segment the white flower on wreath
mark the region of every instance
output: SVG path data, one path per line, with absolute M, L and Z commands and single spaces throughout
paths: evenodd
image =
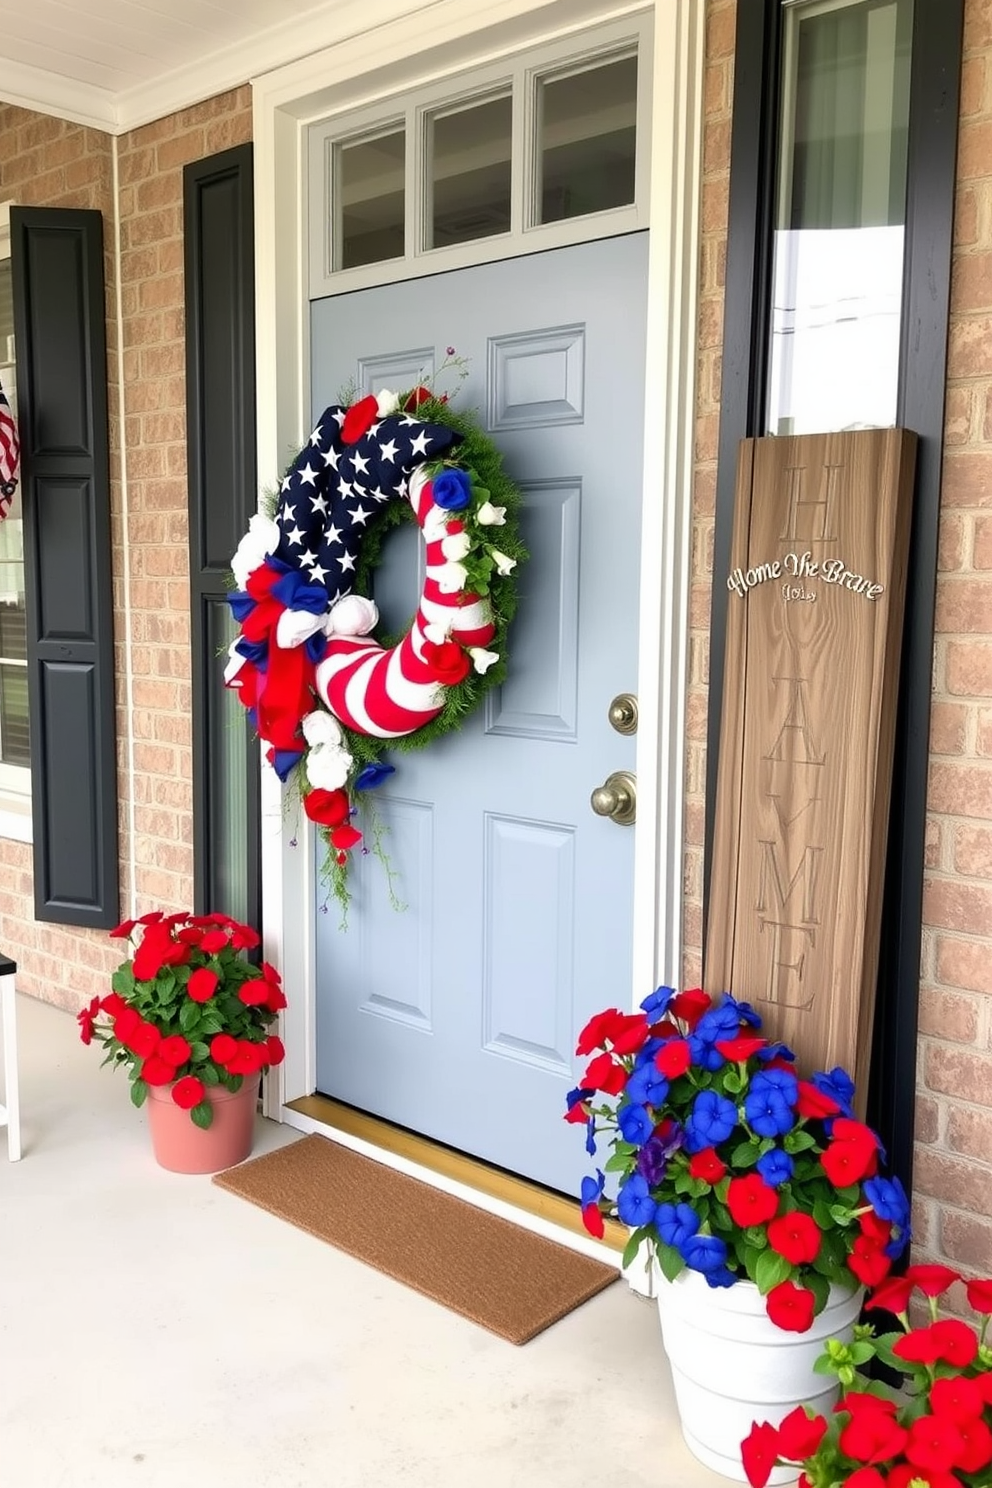
M 423 525 L 424 540 L 428 544 L 444 540 L 447 534 L 447 525 L 451 514 L 445 509 L 432 504 L 427 513 Z M 411 482 L 411 501 L 416 501 Z
M 377 411 L 380 418 L 388 417 L 398 412 L 400 408 L 400 401 L 398 395 L 389 389 L 383 388 L 376 394 Z
M 494 548 L 490 551 L 498 573 L 502 576 L 508 576 L 517 564 L 517 560 Z
M 324 745 L 340 745 L 343 741 L 343 733 L 337 719 L 325 709 L 316 709 L 305 715 L 301 722 L 301 727 L 306 743 L 312 747 Z
M 281 649 L 290 649 L 298 646 L 325 627 L 326 613 L 319 615 L 303 610 L 286 610 L 279 617 L 276 629 L 276 642 Z
M 275 551 L 280 539 L 280 530 L 275 520 L 257 512 L 250 518 L 248 530 L 241 539 L 231 562 L 232 571 L 238 588 L 243 589 L 251 573 L 262 564 L 267 556 Z
M 312 787 L 333 790 L 341 788 L 345 785 L 353 762 L 352 756 L 343 745 L 343 733 L 336 719 L 327 711 L 315 710 L 302 719 L 302 730 L 309 747 L 305 763 L 306 774 Z
M 468 654 L 471 658 L 475 671 L 480 674 L 485 674 L 487 670 L 499 660 L 499 654 L 480 647 L 471 647 Z
M 483 526 L 494 525 L 505 525 L 505 516 L 506 508 L 502 506 L 496 506 L 487 500 L 478 509 L 475 515 L 478 523 Z
M 437 580 L 440 592 L 448 594 L 457 593 L 465 588 L 468 578 L 468 571 L 461 562 L 448 562 L 438 571 Z
M 469 536 L 465 531 L 447 536 L 442 540 L 441 549 L 443 556 L 450 561 L 457 561 L 467 556 L 471 550 L 472 544 Z
M 372 631 L 378 622 L 379 614 L 376 604 L 368 598 L 355 594 L 345 596 L 334 604 L 324 619 L 323 628 L 328 635 L 356 636 L 365 635 Z

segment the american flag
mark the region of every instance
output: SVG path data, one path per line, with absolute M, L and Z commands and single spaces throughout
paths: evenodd
M 308 575 L 310 582 L 326 587 L 331 604 L 351 591 L 365 525 L 385 502 L 406 495 L 410 473 L 424 461 L 440 459 L 461 437 L 447 426 L 422 422 L 404 413 L 377 418 L 357 441 L 345 442 L 340 435 L 347 410 L 339 404 L 325 409 L 310 437 L 282 482 L 276 517 L 282 532 L 275 556 Z
M 8 514 L 17 483 L 20 450 L 16 424 L 10 405 L 0 383 L 0 521 Z

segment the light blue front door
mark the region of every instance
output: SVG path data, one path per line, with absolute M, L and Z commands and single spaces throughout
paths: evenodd
M 617 692 L 635 690 L 642 469 L 647 235 L 639 233 L 334 297 L 312 304 L 313 418 L 351 386 L 359 392 L 410 387 L 439 367 L 451 345 L 470 371 L 457 390 L 457 407 L 476 410 L 525 496 L 522 531 L 532 556 L 519 575 L 519 611 L 510 635 L 509 679 L 461 729 L 422 751 L 395 754 L 396 773 L 376 797 L 404 911 L 391 908 L 381 863 L 355 853 L 348 875 L 354 894 L 346 930 L 321 889 L 317 917 L 317 1078 L 320 1091 L 563 1192 L 574 1192 L 587 1163 L 580 1135 L 561 1120 L 565 1095 L 582 1066 L 573 1057 L 577 1029 L 601 1006 L 630 1004 L 633 830 L 591 813 L 589 795 L 614 769 L 633 769 L 634 742 L 611 729 L 607 708 Z M 404 627 L 416 607 L 422 574 L 419 535 L 411 524 L 390 538 L 374 593 L 388 629 Z

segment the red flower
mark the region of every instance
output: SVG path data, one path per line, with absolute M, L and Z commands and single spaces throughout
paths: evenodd
M 866 1409 L 853 1414 L 840 1433 L 839 1445 L 842 1452 L 862 1463 L 871 1464 L 885 1461 L 902 1451 L 907 1440 L 907 1432 L 889 1413 L 881 1410 Z
M 774 1426 L 767 1422 L 753 1424 L 750 1434 L 741 1444 L 741 1453 L 743 1465 L 751 1488 L 765 1488 L 778 1455 L 778 1433 Z
M 876 1467 L 866 1466 L 857 1469 L 845 1479 L 846 1488 L 886 1488 L 886 1480 Z
M 435 395 L 426 387 L 420 385 L 408 394 L 403 404 L 404 411 L 414 411 L 423 404 L 431 400 Z
M 172 1083 L 176 1075 L 176 1067 L 157 1055 L 152 1055 L 143 1061 L 140 1072 L 140 1076 L 149 1086 L 162 1086 Z
M 216 972 L 207 967 L 200 967 L 191 973 L 187 987 L 188 994 L 193 1001 L 200 1003 L 205 1003 L 213 997 L 219 983 L 219 979 Z
M 204 932 L 200 941 L 201 949 L 209 955 L 218 952 L 228 947 L 229 939 L 226 930 L 215 928 Z
M 350 803 L 346 792 L 342 789 L 330 790 L 315 787 L 303 797 L 303 805 L 307 816 L 317 824 L 332 829 L 343 825 L 348 821 L 350 812 Z
M 852 1415 L 865 1411 L 881 1411 L 894 1417 L 897 1413 L 897 1404 L 895 1400 L 884 1398 L 868 1393 L 853 1391 L 848 1391 L 838 1401 L 833 1408 L 835 1412 L 846 1411 Z
M 422 648 L 423 659 L 430 667 L 435 679 L 446 686 L 455 686 L 462 682 L 471 672 L 471 662 L 467 652 L 455 641 L 450 639 L 441 643 L 425 641 Z
M 942 1360 L 957 1367 L 965 1367 L 972 1363 L 978 1352 L 978 1341 L 971 1327 L 956 1318 L 936 1322 L 927 1327 L 915 1329 L 893 1344 L 893 1352 L 908 1362 L 932 1364 Z
M 267 982 L 261 978 L 253 978 L 245 981 L 238 991 L 238 998 L 247 1006 L 260 1006 L 268 1003 L 270 990 Z
M 911 1423 L 905 1453 L 906 1458 L 915 1465 L 927 1469 L 943 1470 L 948 1463 L 956 1463 L 964 1444 L 961 1436 L 953 1421 L 947 1417 L 924 1415 Z
M 112 992 L 101 999 L 100 1004 L 100 1008 L 112 1018 L 116 1018 L 124 1009 L 126 1005 L 123 999 L 116 992 Z
M 691 1029 L 695 1027 L 701 1017 L 712 1005 L 711 997 L 701 989 L 692 989 L 681 992 L 674 997 L 669 1005 L 668 1012 L 685 1023 Z
M 795 1462 L 801 1462 L 815 1453 L 827 1429 L 827 1420 L 821 1415 L 810 1416 L 804 1406 L 798 1406 L 783 1418 L 779 1425 L 779 1455 Z
M 883 1220 L 871 1210 L 867 1210 L 858 1216 L 860 1231 L 871 1240 L 874 1244 L 882 1246 L 886 1245 L 890 1239 L 892 1226 L 890 1221 Z
M 80 1026 L 80 1037 L 82 1042 L 87 1045 L 91 1043 L 93 1034 L 94 1023 L 97 1015 L 101 1009 L 101 1001 L 98 996 L 94 996 L 87 1008 L 81 1009 L 77 1015 L 77 1020 Z
M 905 1278 L 930 1297 L 939 1296 L 956 1281 L 961 1279 L 958 1273 L 943 1265 L 937 1264 L 923 1264 L 906 1267 Z
M 228 1072 L 232 1074 L 251 1075 L 259 1072 L 266 1061 L 265 1056 L 265 1045 L 240 1039 L 236 1053 L 227 1062 Z
M 813 1262 L 819 1253 L 822 1233 L 812 1216 L 798 1211 L 789 1211 L 770 1222 L 768 1226 L 768 1242 L 771 1247 L 793 1265 L 800 1265 Z
M 761 1037 L 741 1035 L 732 1039 L 716 1040 L 716 1048 L 727 1059 L 733 1062 L 744 1062 L 767 1044 L 767 1040 Z
M 340 851 L 348 851 L 360 841 L 362 836 L 361 832 L 348 823 L 332 828 L 330 835 L 331 844 Z
M 267 1002 L 267 1006 L 270 1011 L 275 1012 L 279 1011 L 287 1006 L 287 1000 L 280 986 L 267 980 L 266 978 L 265 984 L 268 990 Z
M 861 1123 L 839 1116 L 833 1123 L 831 1142 L 820 1157 L 820 1163 L 831 1182 L 839 1189 L 855 1183 L 875 1172 L 877 1165 L 878 1139 L 872 1131 Z
M 580 1082 L 582 1088 L 592 1090 L 601 1090 L 610 1095 L 620 1094 L 629 1075 L 622 1065 L 616 1063 L 610 1053 L 602 1053 L 592 1060 Z
M 882 1308 L 895 1313 L 904 1313 L 907 1309 L 913 1286 L 912 1282 L 903 1277 L 888 1277 L 873 1292 L 865 1302 L 866 1309 Z
M 642 1013 L 623 1016 L 622 1023 L 617 1025 L 611 1037 L 614 1054 L 630 1054 L 639 1052 L 648 1037 L 648 1025 L 646 1016 Z
M 778 1327 L 786 1331 L 805 1332 L 811 1327 L 815 1312 L 815 1297 L 812 1291 L 787 1280 L 772 1288 L 766 1296 L 766 1311 L 771 1321 Z
M 192 1052 L 190 1044 L 182 1034 L 173 1034 L 163 1039 L 158 1050 L 159 1057 L 177 1067 L 185 1063 L 190 1057 Z
M 689 1164 L 689 1173 L 691 1177 L 701 1179 L 712 1185 L 718 1183 L 723 1177 L 727 1171 L 726 1166 L 718 1156 L 715 1149 L 711 1147 L 691 1156 Z
M 212 1040 L 210 1046 L 210 1055 L 215 1062 L 223 1066 L 234 1056 L 238 1049 L 238 1041 L 228 1033 L 218 1033 Z
M 378 417 L 378 408 L 376 396 L 369 394 L 348 408 L 341 426 L 340 439 L 345 443 L 355 443 L 366 434 Z
M 796 1109 L 800 1117 L 811 1119 L 819 1119 L 828 1118 L 839 1114 L 841 1108 L 832 1098 L 822 1092 L 810 1082 L 798 1081 L 799 1094 Z
M 592 1203 L 582 1207 L 581 1215 L 584 1226 L 591 1235 L 598 1239 L 602 1239 L 605 1232 L 604 1218 L 598 1204 Z
M 992 1314 L 992 1279 L 977 1280 L 969 1280 L 966 1284 L 967 1299 L 970 1305 L 975 1311 L 984 1314 Z
M 963 1447 L 956 1460 L 955 1466 L 967 1473 L 976 1473 L 992 1462 L 992 1432 L 983 1420 L 975 1418 L 955 1421 L 957 1429 L 963 1440 Z
M 236 950 L 245 949 L 252 949 L 260 945 L 260 938 L 257 932 L 249 926 L 244 926 L 235 922 L 231 926 L 232 933 L 231 944 Z
M 149 926 L 157 924 L 163 920 L 165 913 L 161 910 L 156 910 L 145 914 L 139 917 L 135 923 L 145 926 Z
M 768 1185 L 756 1172 L 743 1177 L 736 1177 L 731 1180 L 728 1189 L 726 1203 L 735 1224 L 741 1228 L 765 1223 L 774 1217 L 778 1208 L 779 1198 L 777 1190 Z
M 202 937 L 202 931 L 197 925 L 190 925 L 178 929 L 176 932 L 177 939 L 186 944 L 197 947 L 200 945 Z
M 602 1049 L 611 1038 L 613 1030 L 622 1021 L 624 1016 L 619 1009 L 607 1009 L 593 1016 L 587 1023 L 579 1035 L 575 1053 L 581 1056 L 591 1053 L 594 1049 Z
M 687 1071 L 691 1063 L 691 1049 L 687 1040 L 677 1037 L 666 1042 L 656 1053 L 654 1057 L 655 1066 L 663 1076 L 670 1080 L 676 1079 Z
M 959 1423 L 978 1418 L 982 1415 L 985 1403 L 981 1392 L 974 1380 L 958 1375 L 937 1379 L 930 1388 L 930 1405 L 933 1413 Z
M 125 1005 L 114 1019 L 114 1034 L 120 1042 L 128 1046 L 130 1037 L 142 1022 L 141 1018 L 135 1009 Z
M 265 1042 L 265 1046 L 268 1063 L 273 1066 L 280 1064 L 285 1059 L 285 1049 L 282 1040 L 276 1035 L 269 1035 Z
M 160 1030 L 150 1023 L 139 1019 L 138 1025 L 131 1034 L 127 1042 L 128 1047 L 139 1057 L 145 1058 L 154 1054 L 158 1051 L 161 1040 Z
M 130 919 L 122 922 L 108 933 L 111 938 L 129 938 L 137 921 Z
M 955 1474 L 941 1470 L 925 1470 L 907 1463 L 901 1463 L 889 1469 L 885 1488 L 961 1488 L 961 1480 Z
M 187 1075 L 175 1083 L 172 1090 L 172 1099 L 180 1107 L 185 1110 L 189 1110 L 203 1101 L 205 1097 L 205 1087 L 199 1079 L 191 1075 Z
M 871 1241 L 866 1235 L 859 1235 L 855 1240 L 850 1254 L 847 1259 L 847 1264 L 852 1273 L 867 1287 L 877 1287 L 888 1274 L 891 1264 L 882 1247 Z

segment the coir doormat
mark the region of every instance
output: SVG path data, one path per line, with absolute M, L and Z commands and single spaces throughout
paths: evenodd
M 318 1135 L 312 1135 L 216 1175 L 213 1182 L 363 1261 L 513 1343 L 523 1344 L 619 1278 L 616 1271 Z

